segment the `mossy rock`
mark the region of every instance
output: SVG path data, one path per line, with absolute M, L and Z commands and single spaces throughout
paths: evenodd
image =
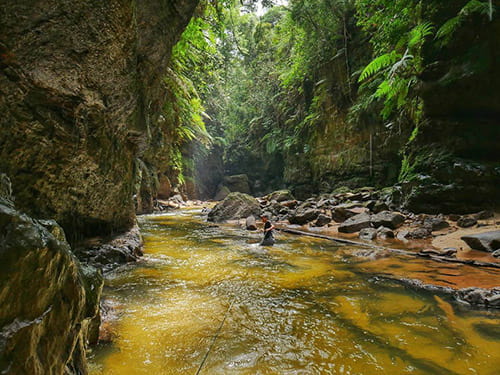
M 237 220 L 242 218 L 246 218 L 251 215 L 256 217 L 260 216 L 261 212 L 260 206 L 257 200 L 253 197 L 243 193 L 235 192 L 228 195 L 223 201 L 219 203 L 212 209 L 208 215 L 208 221 L 217 222 L 221 222 L 229 220 Z

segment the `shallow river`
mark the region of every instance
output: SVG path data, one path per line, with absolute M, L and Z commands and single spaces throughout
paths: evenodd
M 412 270 L 446 282 L 446 277 L 462 277 L 468 268 L 448 269 L 442 264 L 443 274 L 430 260 L 397 258 L 392 262 L 362 259 L 354 256 L 356 249 L 324 240 L 277 234 L 278 244 L 271 248 L 260 248 L 257 243 L 259 236 L 230 226 L 212 226 L 203 222 L 197 210 L 188 210 L 170 215 L 140 217 L 145 243 L 145 257 L 140 263 L 123 267 L 108 276 L 104 295 L 118 317 L 111 329 L 114 334 L 113 343 L 100 345 L 91 355 L 91 375 L 101 375 L 224 374 L 472 374 L 488 375 L 500 374 L 500 312 L 470 309 L 443 296 L 410 288 L 378 276 L 403 268 L 406 263 L 412 263 Z M 499 273 L 483 273 L 482 278 L 499 283 Z

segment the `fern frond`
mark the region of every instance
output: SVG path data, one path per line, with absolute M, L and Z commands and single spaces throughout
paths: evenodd
M 402 56 L 398 53 L 396 51 L 392 51 L 392 52 L 382 55 L 376 58 L 372 61 L 365 67 L 358 80 L 359 82 L 363 81 L 377 73 L 383 69 L 397 62 Z
M 409 34 L 408 47 L 411 48 L 415 46 L 423 43 L 428 36 L 432 35 L 434 31 L 434 27 L 432 23 L 428 22 L 423 22 L 425 23 L 421 23 L 412 29 Z
M 439 39 L 446 40 L 452 36 L 453 34 L 458 28 L 462 22 L 462 17 L 458 16 L 455 17 L 450 19 L 443 24 L 439 29 L 436 34 L 435 39 Z

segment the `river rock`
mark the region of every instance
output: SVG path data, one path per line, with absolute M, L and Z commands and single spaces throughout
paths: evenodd
M 378 201 L 371 201 L 367 204 L 367 208 L 372 212 L 376 214 L 381 212 L 389 210 L 389 209 L 388 205 L 384 202 Z
M 138 260 L 143 254 L 143 241 L 137 224 L 128 231 L 115 236 L 101 239 L 93 239 L 87 242 L 81 243 L 74 251 L 76 256 L 81 260 L 97 268 L 108 271 L 117 267 L 125 263 L 134 262 Z
M 461 301 L 466 302 L 472 305 L 482 305 L 488 307 L 500 308 L 500 288 L 487 289 L 471 287 L 472 288 L 468 288 L 459 290 L 455 293 L 456 298 Z
M 463 236 L 460 238 L 464 241 L 473 249 L 483 251 L 492 252 L 500 248 L 500 230 L 494 231 L 475 234 Z
M 294 224 L 303 225 L 307 223 L 315 220 L 319 216 L 320 212 L 320 210 L 313 208 L 298 208 L 295 213 L 291 214 L 288 219 L 290 224 Z
M 251 215 L 246 218 L 246 222 L 245 225 L 247 230 L 253 231 L 257 230 L 256 220 L 254 216 L 252 215 Z
M 425 239 L 431 237 L 432 235 L 431 229 L 428 227 L 421 227 L 414 229 L 405 233 L 404 238 L 409 239 Z
M 222 202 L 220 202 L 209 212 L 207 220 L 214 222 L 221 222 L 229 220 L 238 220 L 252 215 L 256 217 L 259 217 L 261 213 L 261 209 L 257 200 L 249 195 L 237 192 L 233 192 L 226 197 Z
M 358 214 L 354 211 L 341 206 L 337 206 L 332 209 L 332 218 L 335 222 L 340 223 L 341 223 L 350 218 Z
M 428 249 L 424 249 L 419 252 L 419 254 L 426 256 L 430 255 L 445 256 L 450 257 L 455 256 L 457 252 L 457 248 L 452 248 L 436 249 L 430 248 Z
M 391 229 L 396 229 L 404 223 L 405 217 L 399 213 L 387 211 L 383 211 L 373 216 L 372 215 L 371 219 L 373 226 L 377 228 L 381 226 L 387 227 Z
M 292 193 L 288 190 L 279 190 L 274 192 L 273 192 L 264 197 L 268 200 L 270 201 L 275 200 L 278 202 L 293 201 L 295 200 L 295 199 Z
M 492 255 L 492 256 L 496 258 L 500 258 L 500 250 L 497 250 L 493 252 Z
M 494 217 L 494 213 L 493 211 L 485 210 L 473 215 L 473 218 L 477 220 L 486 220 Z
M 377 229 L 377 233 L 378 237 L 383 238 L 381 239 L 394 238 L 395 236 L 395 235 L 393 231 L 390 229 L 382 226 L 378 228 Z
M 325 226 L 331 222 L 332 218 L 324 214 L 320 214 L 316 220 L 314 224 L 314 226 L 319 227 Z
M 377 229 L 373 228 L 363 228 L 359 233 L 359 238 L 363 239 L 364 240 L 372 240 L 376 239 L 377 235 Z
M 457 225 L 460 227 L 465 228 L 471 227 L 477 224 L 477 220 L 475 218 L 469 217 L 462 217 L 457 221 Z
M 423 222 L 424 226 L 428 227 L 433 231 L 438 231 L 449 227 L 449 223 L 443 219 L 436 217 L 426 217 Z
M 339 225 L 338 231 L 342 233 L 354 233 L 359 231 L 364 228 L 367 228 L 371 226 L 371 215 L 366 213 L 362 213 L 351 217 Z

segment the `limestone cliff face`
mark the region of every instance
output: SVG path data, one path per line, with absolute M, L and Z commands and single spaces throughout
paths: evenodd
M 84 236 L 126 229 L 134 223 L 134 195 L 140 182 L 140 157 L 147 152 L 167 93 L 162 81 L 172 47 L 190 19 L 198 0 L 177 0 L 111 1 L 89 0 L 64 1 L 5 0 L 0 5 L 0 164 L 0 169 L 11 177 L 17 200 L 18 207 L 37 217 L 56 218 L 72 238 L 77 233 Z

